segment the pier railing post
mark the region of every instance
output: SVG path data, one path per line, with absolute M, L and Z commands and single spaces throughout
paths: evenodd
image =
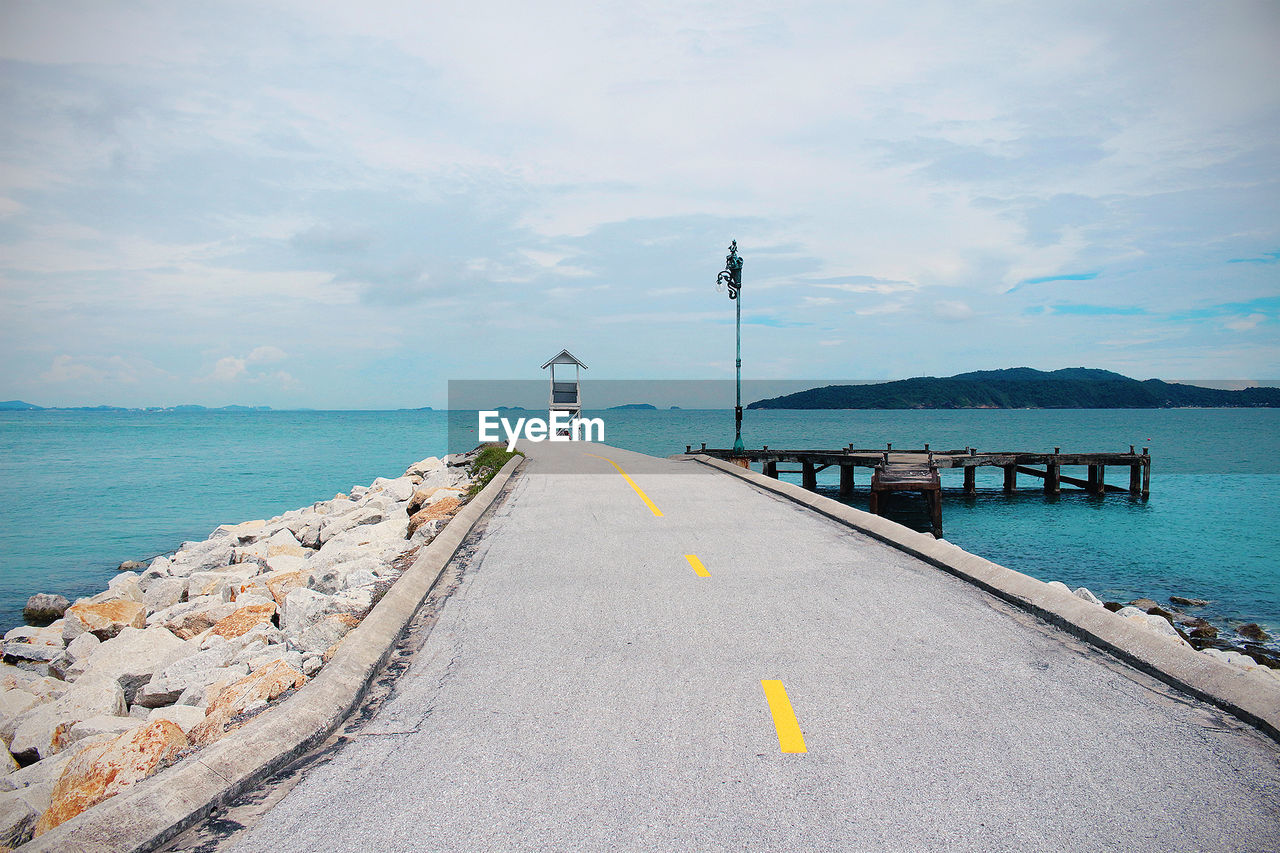
M 1102 494 L 1105 492 L 1104 479 L 1104 467 L 1096 464 L 1091 464 L 1088 466 L 1087 487 L 1087 491 L 1093 494 Z
M 840 482 L 839 493 L 841 497 L 848 497 L 852 495 L 854 487 L 854 466 L 850 464 L 842 464 L 840 467 Z

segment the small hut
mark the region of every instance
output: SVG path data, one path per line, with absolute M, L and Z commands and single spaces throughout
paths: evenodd
M 551 386 L 549 404 L 549 411 L 567 411 L 571 420 L 580 417 L 582 408 L 580 389 L 580 371 L 588 367 L 566 350 L 562 351 L 542 365 L 542 369 L 550 368 L 550 375 Z M 575 368 L 571 380 L 568 375 L 568 366 Z M 558 376 L 557 367 L 561 368 Z

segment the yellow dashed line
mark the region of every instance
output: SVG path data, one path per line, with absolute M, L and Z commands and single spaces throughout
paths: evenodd
M 696 555 L 690 554 L 685 554 L 686 559 L 699 577 L 709 577 L 711 576 L 701 561 Z
M 781 753 L 807 753 L 803 735 L 782 682 L 778 680 L 762 680 L 761 683 L 776 727 Z
M 662 513 L 643 491 L 639 487 L 625 471 L 612 460 L 608 458 L 594 454 L 587 454 L 587 455 L 603 459 L 611 464 L 621 475 L 648 507 L 656 517 L 663 517 Z

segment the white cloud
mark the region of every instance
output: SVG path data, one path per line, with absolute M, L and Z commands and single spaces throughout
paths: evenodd
M 286 353 L 278 347 L 270 345 L 266 345 L 257 347 L 251 351 L 246 360 L 247 364 L 270 364 L 285 360 L 287 357 Z
M 209 377 L 212 381 L 221 382 L 233 382 L 246 374 L 246 359 L 228 356 L 220 359 L 216 362 Z
M 1258 313 L 1254 313 L 1246 316 L 1239 317 L 1224 324 L 1227 328 L 1238 331 L 1242 331 L 1251 330 L 1267 319 L 1266 315 Z

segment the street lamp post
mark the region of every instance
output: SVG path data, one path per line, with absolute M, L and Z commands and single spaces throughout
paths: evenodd
M 741 384 L 741 304 L 740 293 L 742 282 L 742 272 L 743 260 L 737 253 L 736 239 L 729 248 L 725 269 L 718 274 L 717 285 L 723 284 L 727 286 L 729 297 L 736 304 L 736 395 L 735 418 L 735 440 L 733 448 L 737 452 L 744 449 L 741 433 L 742 415 Z

